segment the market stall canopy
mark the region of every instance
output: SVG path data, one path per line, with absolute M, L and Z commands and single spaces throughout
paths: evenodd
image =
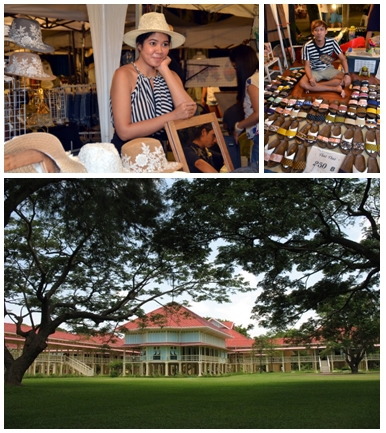
M 236 5 L 228 4 L 223 5 L 219 4 L 199 4 L 195 5 L 185 4 L 165 4 L 157 6 L 162 6 L 170 8 L 186 9 L 193 10 L 199 10 L 214 13 L 221 13 L 230 14 L 235 16 L 249 18 L 253 18 L 258 15 L 258 5 L 256 4 L 243 5 L 237 4 Z
M 241 44 L 245 40 L 250 39 L 253 21 L 253 18 L 242 18 L 234 16 L 227 19 L 214 23 L 203 26 L 187 28 L 185 32 L 186 40 L 184 46 L 186 48 L 199 48 L 203 49 L 208 48 L 229 48 L 233 46 Z

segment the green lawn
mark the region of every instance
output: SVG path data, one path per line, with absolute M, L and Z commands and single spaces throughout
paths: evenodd
M 296 374 L 256 374 L 250 375 L 210 378 L 73 378 L 25 379 L 22 387 L 5 387 L 5 410 L 4 421 L 6 429 L 64 429 L 75 428 L 106 429 L 161 428 L 165 429 L 198 428 L 222 429 L 226 428 L 325 429 L 380 429 L 380 374 L 336 375 Z

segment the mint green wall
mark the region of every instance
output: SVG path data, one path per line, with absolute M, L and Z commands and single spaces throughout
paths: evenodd
M 225 340 L 205 333 L 200 331 L 166 331 L 154 332 L 150 331 L 138 333 L 131 332 L 125 336 L 125 344 L 136 344 L 140 345 L 144 343 L 148 343 L 156 345 L 163 343 L 174 343 L 178 344 L 189 343 L 201 343 L 216 346 L 221 348 L 225 348 Z

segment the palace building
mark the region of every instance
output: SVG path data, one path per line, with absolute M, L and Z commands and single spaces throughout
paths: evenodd
M 254 347 L 254 340 L 236 331 L 234 322 L 203 318 L 187 308 L 176 303 L 171 303 L 123 325 L 119 330 L 124 337 L 95 337 L 75 335 L 64 331 L 58 331 L 49 337 L 47 348 L 34 362 L 26 374 L 60 375 L 77 374 L 89 376 L 110 374 L 111 368 L 110 363 L 114 361 L 122 361 L 123 376 L 139 376 L 212 375 L 241 372 L 248 373 L 255 373 L 260 371 L 289 372 L 296 370 L 308 370 L 325 373 L 348 366 L 342 353 L 324 354 L 325 344 L 317 342 L 308 347 L 291 344 L 281 338 L 274 338 L 268 347 L 261 351 Z M 17 335 L 15 325 L 5 323 L 4 327 L 5 343 L 16 358 L 22 350 L 24 339 Z M 361 362 L 360 369 L 365 370 L 379 366 L 380 351 L 367 355 Z M 23 330 L 28 330 L 27 325 Z

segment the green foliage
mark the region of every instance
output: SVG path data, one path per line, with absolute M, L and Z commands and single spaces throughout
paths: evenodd
M 220 302 L 227 302 L 229 293 L 248 290 L 248 286 L 241 277 L 235 275 L 234 268 L 208 261 L 210 251 L 205 244 L 186 249 L 171 241 L 167 235 L 171 212 L 165 199 L 165 186 L 161 180 L 145 179 L 65 179 L 57 180 L 5 179 L 5 199 L 4 264 L 6 316 L 19 325 L 28 317 L 33 325 L 33 330 L 27 334 L 18 327 L 17 334 L 30 340 L 18 362 L 26 369 L 45 347 L 47 339 L 59 326 L 81 333 L 113 335 L 117 324 L 141 314 L 146 303 L 169 295 L 185 295 L 196 301 L 211 299 Z M 12 355 L 6 350 L 6 380 L 9 380 L 14 362 Z M 21 377 L 12 377 L 13 382 L 21 381 Z
M 113 361 L 109 363 L 110 373 L 110 377 L 117 377 L 122 375 L 123 369 L 123 361 L 122 361 L 116 360 L 118 361 Z
M 172 236 L 177 234 L 184 221 L 193 219 L 200 228 L 199 233 L 194 232 L 194 239 L 187 234 L 180 242 L 181 246 L 221 238 L 225 244 L 220 246 L 216 262 L 230 266 L 237 265 L 259 277 L 258 288 L 260 292 L 253 310 L 254 316 L 259 324 L 267 328 L 285 329 L 295 325 L 306 311 L 315 311 L 323 300 L 362 291 L 378 291 L 380 274 L 380 179 L 245 179 L 197 179 L 193 181 L 179 180 L 168 193 L 174 201 L 175 216 L 169 231 Z

